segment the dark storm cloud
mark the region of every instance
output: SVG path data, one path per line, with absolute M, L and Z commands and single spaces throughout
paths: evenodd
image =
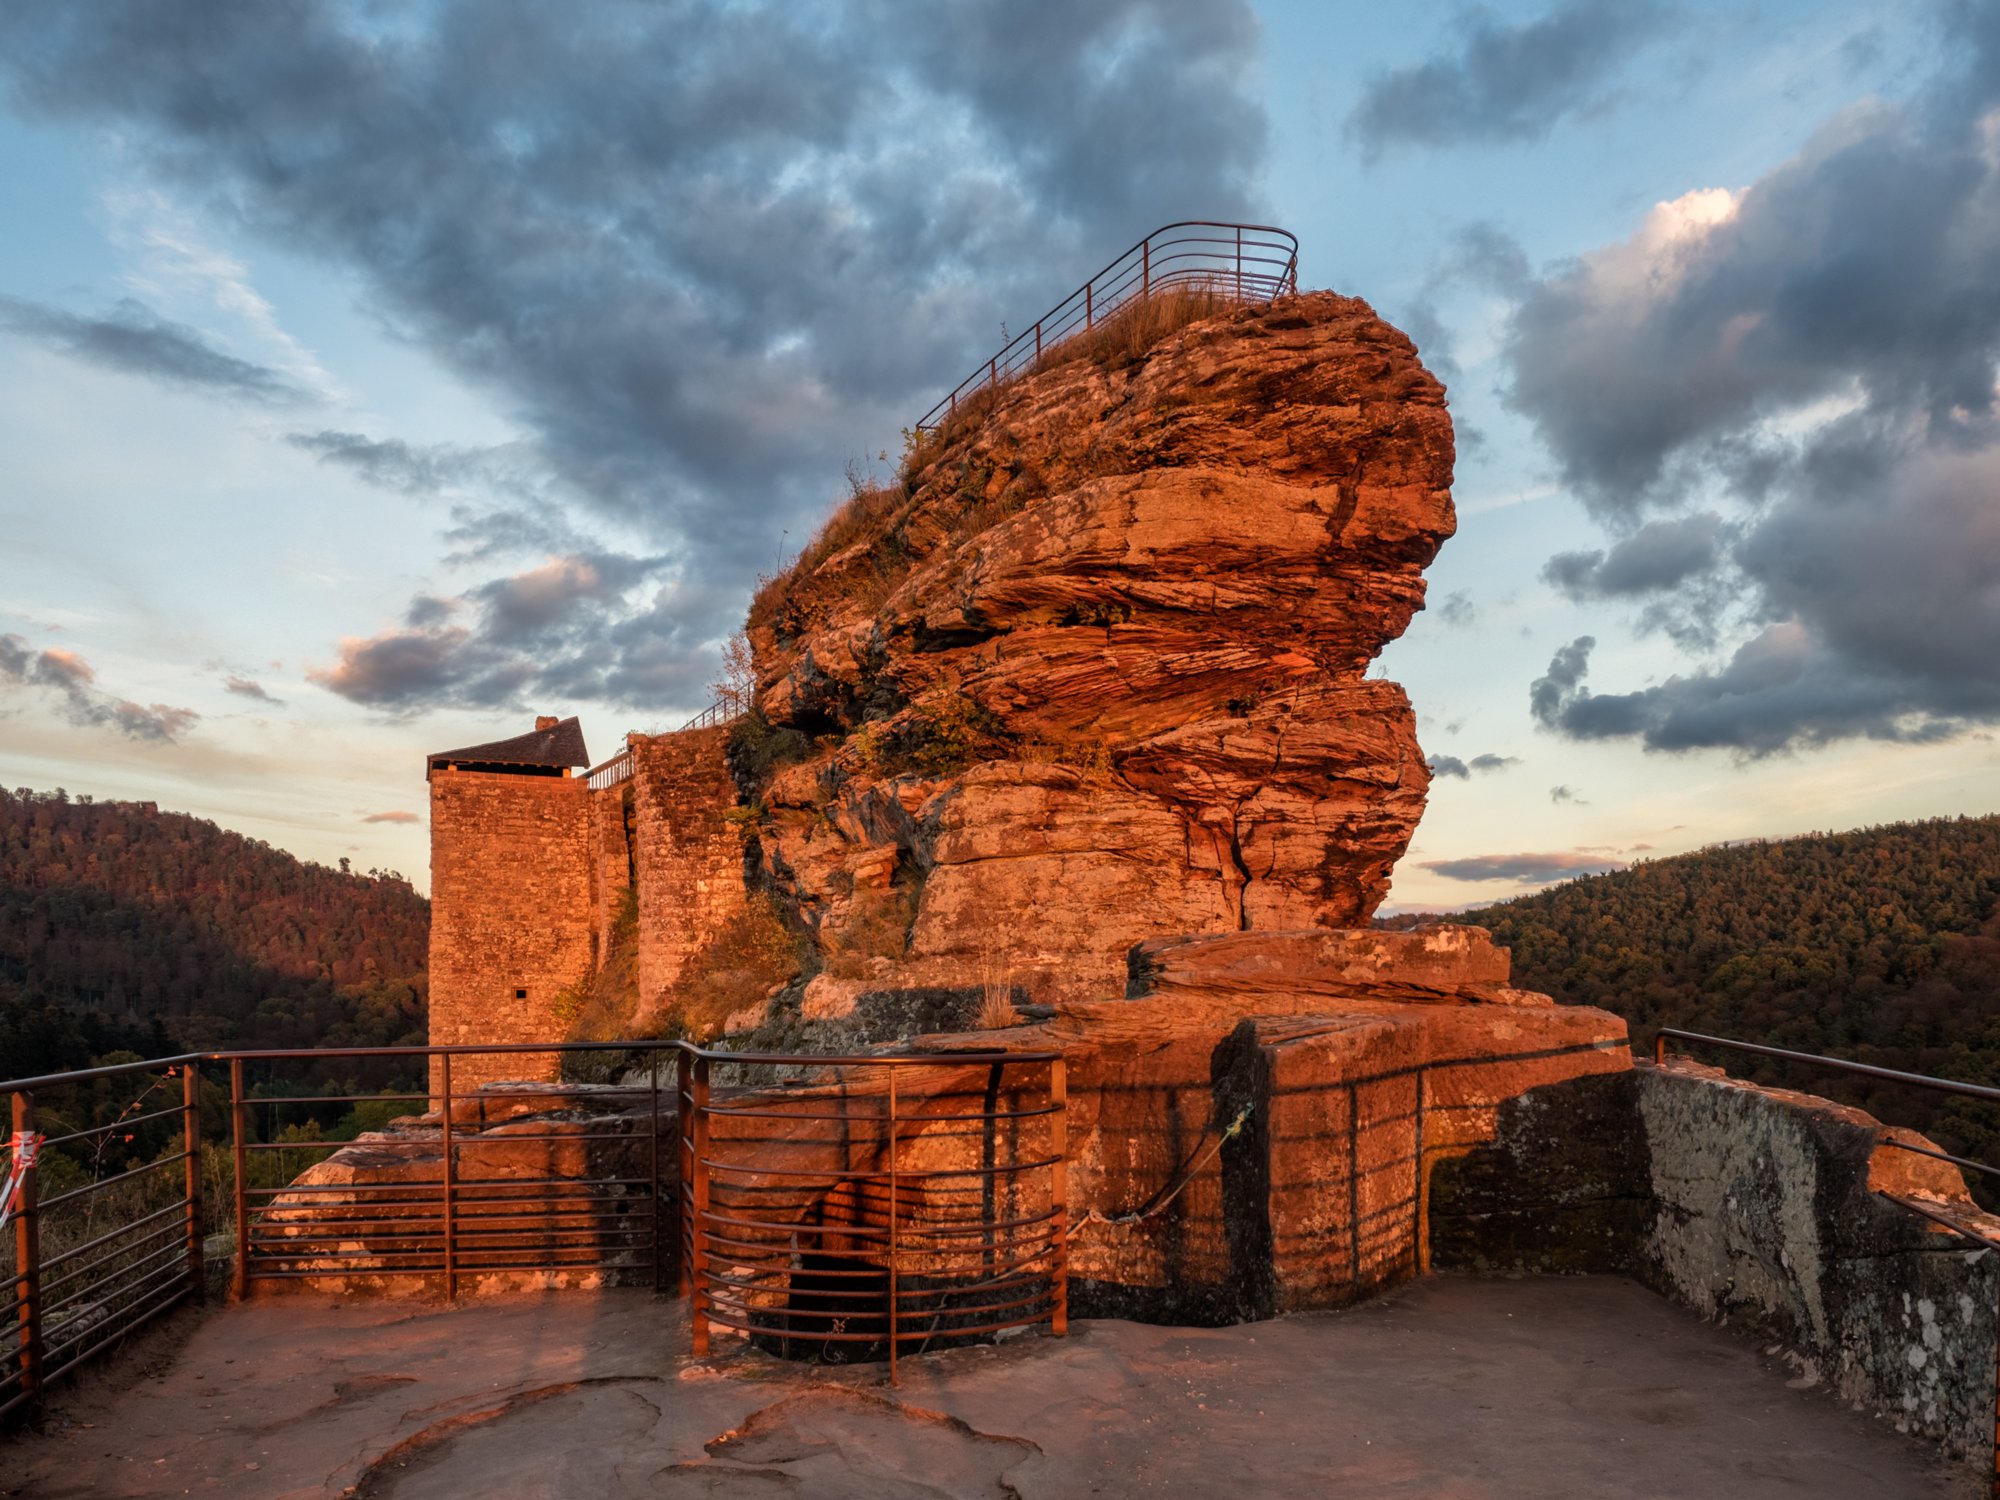
M 997 342 L 1154 224 L 1185 215 L 1231 217 L 1254 211 L 1266 126 L 1255 96 L 1256 26 L 1245 0 L 1118 0 L 1102 5 L 986 0 L 940 7 L 911 0 L 550 6 L 534 0 L 457 0 L 392 12 L 315 0 L 85 0 L 0 11 L 0 61 L 18 106 L 41 117 L 115 128 L 154 164 L 254 230 L 353 270 L 398 331 L 500 397 L 532 433 L 535 494 L 603 519 L 632 527 L 702 580 L 623 616 L 600 612 L 599 648 L 637 653 L 599 676 L 648 693 L 710 674 L 704 655 L 732 626 L 778 535 L 804 536 L 835 492 L 846 460 L 883 447 Z M 304 446 L 392 487 L 459 486 L 465 473 L 394 438 L 314 434 Z M 453 676 L 427 678 L 414 653 L 382 679 L 413 705 Z M 486 504 L 471 505 L 461 556 L 497 557 Z M 517 532 L 541 511 L 525 501 L 499 507 Z
M 1724 667 L 1669 678 L 1666 682 L 1631 692 L 1598 694 L 1583 684 L 1593 640 L 1585 636 L 1556 654 L 1548 673 L 1533 684 L 1530 695 L 1533 716 L 1546 727 L 1576 740 L 1639 739 L 1648 750 L 1728 749 L 1752 758 L 1849 737 L 1924 743 L 1949 736 L 1971 718 L 2000 713 L 2000 693 L 1953 708 L 1941 704 L 1929 685 L 1892 674 L 1870 675 L 1825 649 L 1797 624 L 1772 624 L 1737 649 Z
M 1376 75 L 1348 117 L 1348 133 L 1371 153 L 1397 144 L 1436 147 L 1540 138 L 1565 117 L 1598 111 L 1608 102 L 1610 82 L 1631 56 L 1665 29 L 1672 12 L 1647 0 L 1573 0 L 1535 20 L 1513 25 L 1482 9 L 1465 13 L 1455 44 L 1423 63 Z
M 76 725 L 109 727 L 134 740 L 161 743 L 174 742 L 200 718 L 194 711 L 162 704 L 142 705 L 105 692 L 96 685 L 96 673 L 83 658 L 70 651 L 53 648 L 35 651 L 21 635 L 0 635 L 0 685 L 49 691 L 61 700 L 66 717 Z
M 1984 0 L 1947 9 L 1943 72 L 1908 106 L 1862 106 L 1827 123 L 1798 155 L 1737 194 L 1708 190 L 1656 208 L 1636 235 L 1556 267 L 1522 292 L 1505 341 L 1513 404 L 1538 427 L 1568 484 L 1622 539 L 1607 550 L 1552 558 L 1546 577 L 1575 598 L 1647 597 L 1640 625 L 1661 625 L 1683 646 L 1713 652 L 1728 620 L 1735 652 L 1638 691 L 1595 694 L 1579 686 L 1588 639 L 1564 650 L 1530 692 L 1539 722 L 1575 738 L 1636 738 L 1653 749 L 1727 748 L 1750 756 L 1853 737 L 1927 741 L 2000 718 L 2000 413 L 1993 394 L 2000 353 L 2000 164 L 1989 122 L 2000 93 L 2000 5 Z M 1693 489 L 1735 504 L 1738 520 L 1645 520 Z
M 1688 517 L 1648 522 L 1608 549 L 1557 554 L 1544 566 L 1543 577 L 1566 595 L 1579 601 L 1663 591 L 1713 569 L 1720 560 L 1723 525 L 1719 516 L 1707 512 Z
M 1468 882 L 1504 881 L 1543 884 L 1573 878 L 1581 874 L 1596 873 L 1625 868 L 1624 863 L 1590 851 L 1498 854 L 1424 863 L 1423 868 L 1449 879 Z
M 441 702 L 496 709 L 527 701 L 700 702 L 714 673 L 683 621 L 715 607 L 713 599 L 694 594 L 671 575 L 664 558 L 601 553 L 564 556 L 476 587 L 459 598 L 418 595 L 400 625 L 371 637 L 344 639 L 332 665 L 308 669 L 308 679 L 356 703 L 393 712 L 412 712 Z
M 194 389 L 270 405 L 293 405 L 309 399 L 306 392 L 275 370 L 230 356 L 207 343 L 197 330 L 164 319 L 136 300 L 123 299 L 102 317 L 85 317 L 0 293 L 0 328 L 100 367 L 182 388 Z

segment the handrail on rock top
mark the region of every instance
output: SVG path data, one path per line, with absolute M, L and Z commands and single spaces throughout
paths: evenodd
M 1078 333 L 1088 331 L 1131 302 L 1175 287 L 1203 291 L 1240 303 L 1264 302 L 1297 289 L 1297 237 L 1277 226 L 1214 221 L 1183 221 L 1159 227 L 1112 261 L 1006 345 L 944 397 L 914 424 L 917 432 L 936 430 L 964 398 L 1033 367 L 1050 348 Z

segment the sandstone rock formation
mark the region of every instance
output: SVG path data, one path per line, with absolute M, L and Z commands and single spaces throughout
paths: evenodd
M 1370 917 L 1422 809 L 1428 778 L 1405 694 L 1364 672 L 1423 604 L 1421 571 L 1452 531 L 1452 434 L 1441 385 L 1422 368 L 1411 343 L 1358 300 L 1314 292 L 1192 323 L 1143 351 L 1059 358 L 922 442 L 902 488 L 858 494 L 793 568 L 763 590 L 751 615 L 759 710 L 738 738 L 738 769 L 763 812 L 762 851 L 773 879 L 830 957 L 892 958 L 906 983 L 971 978 L 996 966 L 1031 997 L 1118 993 L 1130 945 L 1158 933 L 1352 927 Z

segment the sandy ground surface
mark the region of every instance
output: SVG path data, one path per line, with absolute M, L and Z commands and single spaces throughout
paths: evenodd
M 272 1298 L 185 1320 L 51 1404 L 43 1434 L 0 1439 L 0 1493 L 51 1500 L 179 1496 L 538 1500 L 542 1497 L 914 1500 L 918 1497 L 1249 1496 L 1497 1500 L 1501 1497 L 1811 1497 L 1822 1500 L 1979 1494 L 1976 1476 L 1933 1468 L 1919 1448 L 1814 1389 L 1796 1389 L 1754 1348 L 1620 1279 L 1489 1281 L 1433 1278 L 1358 1309 L 1209 1331 L 1084 1321 L 1063 1341 L 1039 1335 L 903 1361 L 900 1389 L 878 1367 L 820 1368 L 778 1362 L 737 1345 L 707 1362 L 688 1358 L 685 1305 L 639 1292 L 561 1295 L 436 1309 L 302 1297 Z

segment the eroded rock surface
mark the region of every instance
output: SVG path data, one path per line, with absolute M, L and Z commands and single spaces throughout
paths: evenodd
M 1128 947 L 1157 933 L 1355 927 L 1371 915 L 1423 807 L 1428 775 L 1403 690 L 1363 674 L 1423 604 L 1422 570 L 1451 531 L 1453 440 L 1443 392 L 1406 339 L 1358 300 L 1316 292 L 1198 322 L 1123 360 L 1072 359 L 1018 382 L 928 446 L 906 489 L 861 496 L 752 610 L 761 733 L 784 734 L 805 759 L 762 776 L 763 853 L 773 876 L 827 952 L 866 951 L 869 924 L 901 923 L 908 949 L 894 953 L 916 983 L 997 965 L 1035 997 L 1118 993 Z

